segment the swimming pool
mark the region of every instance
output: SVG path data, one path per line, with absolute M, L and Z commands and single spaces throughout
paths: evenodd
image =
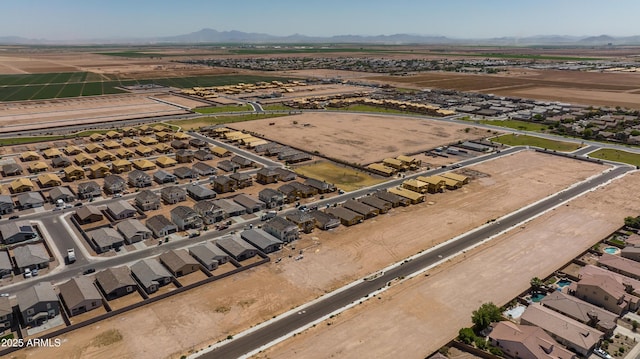
M 505 317 L 510 318 L 520 318 L 521 316 L 524 312 L 526 308 L 526 306 L 522 305 L 518 305 L 508 310 L 503 313 Z
M 605 252 L 609 254 L 614 254 L 618 252 L 619 250 L 619 248 L 615 247 L 606 247 L 605 249 L 604 247 L 604 252 Z
M 561 288 L 571 284 L 572 283 L 571 281 L 566 279 L 562 279 L 556 283 L 557 286 Z
M 531 300 L 534 302 L 539 302 L 547 295 L 542 293 L 541 293 L 538 293 L 531 295 Z

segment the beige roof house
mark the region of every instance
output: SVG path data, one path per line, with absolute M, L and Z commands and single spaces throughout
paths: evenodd
M 575 359 L 575 354 L 564 348 L 542 329 L 536 326 L 520 325 L 507 321 L 502 321 L 493 325 L 493 329 L 489 335 L 489 339 L 492 345 L 500 348 L 504 353 L 510 357 L 516 357 L 524 359 Z
M 586 356 L 600 341 L 603 337 L 604 333 L 543 306 L 537 302 L 529 305 L 521 317 L 521 323 L 527 325 L 534 325 L 541 328 L 557 341 L 580 354 Z

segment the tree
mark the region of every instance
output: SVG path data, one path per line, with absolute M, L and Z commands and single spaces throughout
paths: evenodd
M 639 321 L 633 320 L 631 324 L 632 324 L 632 328 L 634 332 L 637 331 L 637 330 L 640 325 Z
M 489 326 L 492 322 L 496 322 L 502 320 L 502 315 L 499 307 L 492 303 L 493 302 L 489 302 L 481 305 L 479 309 L 475 310 L 472 314 L 472 321 L 474 324 L 475 328 L 478 332 L 483 330 Z
M 534 291 L 538 291 L 542 288 L 544 284 L 542 280 L 540 278 L 536 277 L 535 277 L 530 280 L 530 284 Z
M 640 218 L 636 217 L 633 217 L 629 216 L 624 219 L 625 226 L 627 226 L 633 228 L 640 228 Z
M 459 332 L 458 339 L 462 342 L 469 345 L 473 343 L 475 341 L 476 337 L 475 333 L 474 332 L 471 328 L 463 328 L 459 330 Z

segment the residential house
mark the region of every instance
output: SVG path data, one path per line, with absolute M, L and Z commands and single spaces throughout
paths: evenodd
M 200 269 L 200 265 L 197 260 L 193 257 L 184 249 L 178 249 L 176 250 L 172 250 L 165 252 L 158 257 L 160 261 L 174 276 L 179 277 L 198 271 Z
M 70 166 L 72 163 L 70 159 L 66 157 L 61 157 L 63 156 L 59 157 L 56 157 L 52 159 L 52 166 L 55 168 L 64 168 Z
M 366 196 L 359 199 L 357 200 L 360 202 L 368 206 L 376 209 L 381 213 L 386 213 L 392 208 L 392 204 L 388 202 L 378 198 L 374 196 Z
M 461 186 L 469 183 L 469 177 L 462 175 L 450 172 L 446 172 L 441 175 L 444 178 L 453 180 L 460 183 L 456 186 L 461 187 L 463 187 Z
M 606 253 L 603 253 L 598 259 L 598 265 L 607 269 L 610 271 L 638 280 L 640 280 L 640 262 L 639 262 L 619 256 Z
M 174 166 L 177 164 L 177 161 L 169 157 L 165 156 L 161 156 L 156 159 L 156 164 L 162 168 L 166 168 Z
M 5 214 L 12 213 L 14 209 L 14 203 L 10 196 L 8 195 L 0 195 L 0 215 Z
M 327 230 L 335 228 L 340 225 L 340 220 L 333 215 L 316 210 L 309 212 L 309 215 L 315 219 L 315 224 L 319 229 L 323 230 Z
M 74 156 L 78 154 L 82 153 L 82 149 L 77 146 L 73 145 L 69 145 L 63 149 L 63 152 L 69 156 Z
M 138 188 L 142 188 L 147 187 L 152 185 L 152 180 L 150 175 L 143 171 L 137 169 L 132 171 L 128 175 L 128 182 L 130 186 Z
M 198 163 L 193 164 L 192 169 L 197 175 L 202 176 L 208 176 L 215 175 L 218 171 L 213 167 L 203 162 L 198 162 Z
M 404 171 L 408 169 L 408 166 L 406 165 L 401 161 L 397 159 L 393 158 L 385 158 L 382 162 L 383 165 L 394 169 L 400 171 Z
M 119 267 L 109 268 L 103 271 L 99 272 L 95 275 L 97 285 L 105 296 L 107 300 L 112 300 L 132 293 L 137 291 L 137 285 L 135 281 L 131 276 L 130 269 L 125 266 Z
M 443 192 L 446 187 L 447 182 L 445 178 L 440 176 L 417 176 L 417 180 L 427 184 L 427 193 L 436 193 Z
M 105 136 L 101 134 L 97 133 L 94 133 L 90 135 L 89 138 L 91 141 L 96 142 L 104 140 Z
M 189 254 L 197 260 L 201 264 L 210 271 L 217 269 L 219 265 L 223 265 L 229 261 L 229 256 L 225 252 L 215 245 L 209 242 L 208 242 L 188 248 Z
M 388 189 L 388 192 L 402 197 L 408 199 L 412 204 L 416 204 L 424 201 L 425 197 L 424 195 L 404 188 L 397 187 L 393 187 Z
M 189 163 L 193 162 L 194 158 L 194 152 L 190 150 L 186 149 L 179 149 L 181 150 L 177 150 L 175 155 L 178 163 Z
M 83 168 L 75 165 L 71 165 L 64 168 L 64 175 L 66 180 L 71 182 L 77 180 L 85 178 L 85 172 Z
M 78 184 L 77 195 L 82 199 L 91 199 L 96 197 L 100 197 L 102 195 L 102 191 L 100 187 L 97 182 L 92 181 L 88 181 L 90 182 L 86 182 Z
M 363 216 L 367 219 L 377 216 L 379 213 L 378 209 L 352 199 L 345 201 L 342 205 L 342 207 L 357 213 Z
M 102 162 L 108 161 L 112 161 L 116 159 L 116 156 L 108 151 L 104 150 L 102 150 L 96 154 L 96 158 L 100 161 L 104 161 Z
M 159 209 L 161 200 L 159 196 L 150 190 L 142 190 L 136 195 L 135 200 L 135 205 L 144 211 L 155 210 Z
M 623 278 L 615 276 L 614 273 L 603 270 L 602 274 L 595 274 L 583 275 L 580 280 L 576 285 L 574 295 L 583 300 L 617 314 L 621 315 L 627 311 L 631 311 L 635 312 L 639 307 L 640 298 L 627 292 L 627 288 L 632 287 L 630 283 Z
M 299 239 L 299 229 L 297 225 L 289 221 L 282 217 L 277 216 L 272 219 L 266 222 L 263 226 L 263 230 L 279 239 L 284 242 L 288 243 L 293 241 Z
M 214 158 L 213 154 L 209 151 L 202 149 L 195 151 L 194 156 L 194 158 L 199 160 L 202 161 L 206 161 L 211 160 Z
M 92 157 L 84 153 L 80 153 L 74 157 L 74 162 L 79 166 L 87 166 L 92 164 L 95 163 L 95 159 Z
M 239 194 L 233 198 L 233 201 L 237 203 L 246 208 L 247 213 L 252 213 L 257 212 L 265 208 L 265 204 L 257 198 L 249 195 L 243 194 Z
M 166 186 L 161 189 L 161 197 L 164 202 L 168 204 L 175 204 L 186 200 L 186 191 L 178 186 Z
M 382 176 L 389 177 L 396 174 L 397 170 L 391 167 L 389 167 L 381 163 L 373 163 L 366 166 L 366 169 L 374 173 Z
M 117 173 L 128 172 L 132 170 L 132 163 L 129 161 L 125 159 L 118 159 L 120 160 L 116 160 L 111 163 L 113 173 Z
M 176 224 L 179 230 L 193 229 L 202 227 L 203 222 L 199 215 L 191 208 L 186 206 L 177 206 L 170 211 L 171 221 Z
M 179 178 L 182 179 L 193 179 L 198 178 L 198 174 L 188 167 L 179 167 L 175 169 L 174 170 L 174 175 Z
M 253 257 L 258 254 L 258 250 L 250 244 L 244 240 L 240 238 L 230 236 L 226 236 L 221 238 L 216 241 L 216 245 L 233 258 L 237 261 L 243 261 Z
M 62 302 L 67 309 L 68 316 L 75 316 L 92 310 L 102 306 L 102 297 L 91 279 L 85 276 L 73 278 L 66 282 L 59 285 L 58 288 L 60 292 L 60 298 Z
M 97 153 L 104 149 L 103 148 L 103 147 L 99 145 L 94 143 L 91 143 L 86 146 L 85 147 L 85 151 L 88 153 Z
M 104 217 L 100 210 L 95 206 L 89 204 L 78 208 L 75 214 L 77 221 L 81 224 L 86 224 L 101 221 Z
M 152 232 L 156 238 L 160 238 L 171 234 L 177 232 L 178 229 L 176 225 L 174 224 L 168 219 L 163 215 L 159 214 L 148 219 L 147 218 L 146 225 Z
M 17 293 L 17 297 L 18 309 L 23 323 L 25 327 L 36 327 L 41 325 L 51 319 L 60 314 L 60 307 L 57 295 L 53 286 L 50 282 L 39 282 Z
M 156 168 L 156 165 L 152 162 L 146 159 L 140 159 L 133 162 L 133 167 L 139 170 L 143 171 L 147 171 L 152 170 Z
M 207 225 L 216 223 L 221 221 L 226 218 L 226 213 L 218 206 L 211 201 L 203 200 L 198 202 L 194 205 L 194 209 L 203 220 L 203 223 Z
M 188 195 L 192 198 L 197 201 L 208 199 L 212 199 L 216 197 L 216 192 L 204 186 L 193 183 L 192 185 L 186 186 L 186 190 Z
M 614 330 L 617 326 L 616 322 L 618 318 L 616 314 L 586 302 L 574 296 L 558 291 L 554 291 L 543 298 L 540 302 L 544 306 L 552 309 L 568 317 L 595 328 L 603 332 L 608 336 L 613 335 Z
M 424 194 L 428 192 L 429 188 L 429 184 L 425 182 L 420 181 L 416 179 L 409 179 L 402 182 L 402 188 L 405 189 L 422 194 Z
M 242 206 L 236 203 L 229 199 L 219 199 L 212 202 L 221 209 L 225 214 L 225 218 L 243 215 L 246 213 L 246 209 Z
M 13 326 L 14 321 L 13 310 L 9 297 L 0 297 L 0 331 L 3 331 L 9 329 Z
M 216 146 L 211 149 L 211 152 L 215 155 L 219 157 L 226 157 L 231 155 L 231 152 L 225 148 L 219 147 Z
M 622 249 L 621 253 L 620 254 L 621 257 L 636 261 L 640 261 L 640 246 L 634 245 L 629 245 Z
M 348 226 L 354 225 L 360 223 L 364 220 L 364 216 L 360 214 L 345 208 L 341 207 L 337 207 L 333 208 L 327 208 L 326 213 L 331 215 L 339 219 L 341 224 Z
M 168 142 L 172 140 L 173 138 L 173 134 L 169 132 L 161 131 L 155 133 L 156 139 L 160 142 Z
M 135 148 L 135 152 L 139 155 L 143 157 L 149 157 L 153 153 L 153 149 L 150 147 L 144 144 L 142 144 Z
M 23 273 L 27 269 L 37 269 L 48 268 L 49 264 L 52 259 L 42 243 L 38 243 L 36 244 L 32 244 L 16 247 L 13 251 L 14 261 L 19 273 Z
M 534 303 L 529 305 L 520 318 L 521 324 L 526 325 L 533 325 L 541 328 L 555 340 L 570 349 L 583 356 L 588 356 L 595 347 L 604 338 L 604 333 L 572 319 L 550 309 L 545 307 L 538 303 Z
M 139 140 L 140 144 L 141 142 L 141 146 L 151 146 L 157 144 L 159 141 L 156 139 L 152 137 L 148 137 L 147 136 L 143 137 L 140 137 Z
M 165 143 L 158 143 L 158 144 L 151 146 L 153 150 L 157 152 L 157 153 L 166 154 L 170 153 L 173 151 L 172 147 Z
M 121 146 L 117 141 L 111 140 L 103 143 L 103 147 L 106 149 L 116 149 L 121 147 Z
M 274 208 L 279 207 L 284 205 L 284 194 L 278 191 L 269 188 L 265 188 L 259 192 L 258 198 L 265 203 L 267 208 Z
M 329 183 L 325 181 L 321 181 L 313 178 L 309 178 L 305 180 L 304 184 L 311 187 L 315 188 L 318 192 L 319 193 L 326 193 L 335 192 L 337 187 L 333 184 Z
M 123 159 L 127 159 L 127 160 L 132 158 L 136 155 L 135 154 L 134 152 L 130 150 L 125 148 L 122 148 L 117 150 L 116 149 L 115 153 L 117 157 Z
M 295 224 L 299 229 L 305 233 L 311 233 L 316 225 L 315 218 L 309 214 L 305 212 L 301 211 L 295 211 L 287 214 L 286 217 L 287 220 Z
M 147 294 L 151 294 L 157 291 L 160 287 L 171 283 L 173 277 L 169 271 L 159 262 L 155 259 L 147 258 L 148 259 L 143 259 L 135 263 L 130 267 L 132 276 L 134 277 Z
M 16 204 L 18 208 L 24 209 L 41 207 L 44 205 L 45 201 L 43 197 L 40 192 L 27 192 L 25 193 L 20 193 L 16 198 Z
M 34 185 L 30 179 L 26 178 L 18 178 L 10 183 L 10 188 L 12 193 L 19 193 L 32 191 L 35 186 Z
M 237 189 L 241 189 L 252 186 L 252 184 L 253 184 L 251 175 L 250 175 L 246 173 L 234 173 L 230 175 L 229 174 L 229 178 L 234 181 L 236 182 L 235 186 Z
M 151 238 L 152 232 L 137 219 L 127 219 L 122 221 L 117 224 L 117 229 L 122 235 L 127 243 L 131 244 L 135 243 Z
M 111 202 L 107 204 L 107 211 L 114 220 L 120 220 L 132 217 L 136 215 L 137 213 L 136 209 L 128 202 L 124 200 L 116 200 L 118 201 Z
M 29 151 L 22 153 L 20 157 L 23 162 L 36 161 L 40 159 L 40 156 L 34 151 Z
M 118 175 L 111 174 L 104 176 L 104 185 L 103 187 L 106 193 L 112 194 L 121 193 L 126 189 L 126 183 L 125 179 Z
M 89 169 L 91 173 L 91 177 L 95 179 L 98 178 L 103 178 L 111 173 L 109 166 L 108 166 L 102 162 L 97 162 L 99 163 L 94 164 L 89 167 Z
M 213 181 L 213 188 L 216 192 L 221 194 L 224 193 L 235 191 L 237 188 L 237 182 L 233 180 L 227 176 L 217 176 Z
M 98 253 L 103 253 L 115 248 L 121 247 L 124 243 L 124 239 L 115 229 L 108 227 L 102 227 L 87 233 L 93 247 Z
M 116 131 L 110 130 L 112 131 L 109 131 L 105 134 L 107 138 L 112 139 L 117 139 L 122 138 L 122 134 Z
M 293 187 L 296 194 L 298 196 L 302 198 L 306 198 L 311 197 L 317 194 L 318 193 L 317 189 L 314 188 L 306 185 L 299 182 L 292 182 L 288 184 L 288 185 Z
M 207 143 L 201 139 L 191 138 L 189 141 L 189 145 L 190 145 L 195 148 L 202 148 L 207 147 Z
M 244 157 L 236 155 L 237 156 L 233 156 L 230 160 L 240 166 L 240 168 L 245 168 L 253 166 L 254 162 Z
M 240 165 L 234 162 L 232 162 L 228 160 L 223 160 L 225 161 L 220 161 L 217 165 L 217 167 L 227 172 L 234 172 L 241 167 L 240 166 Z
M 76 196 L 68 187 L 64 186 L 59 186 L 54 188 L 49 191 L 49 196 L 51 203 L 56 203 L 59 199 L 66 203 L 70 203 L 76 200 Z
M 13 271 L 13 264 L 10 257 L 8 252 L 4 250 L 3 250 L 1 251 L 0 252 L 0 278 L 4 278 L 9 277 L 12 275 Z
M 172 140 L 170 144 L 172 148 L 177 149 L 185 149 L 189 148 L 189 144 L 187 142 L 179 140 Z
M 507 356 L 511 358 L 532 359 L 539 359 L 543 358 L 550 359 L 576 359 L 576 355 L 563 347 L 552 338 L 552 337 L 539 327 L 527 325 L 520 325 L 507 321 L 501 321 L 493 325 L 489 336 L 489 340 L 492 346 L 497 347 Z
M 131 137 L 136 136 L 138 135 L 139 131 L 138 129 L 131 127 L 124 127 L 120 129 L 123 131 L 123 136 Z M 123 142 L 128 139 L 126 137 L 123 141 Z
M 173 183 L 177 181 L 177 177 L 174 175 L 167 172 L 163 170 L 158 170 L 158 171 L 154 173 L 153 177 L 156 182 L 160 184 L 171 183 Z
M 2 166 L 2 171 L 4 176 L 14 176 L 22 174 L 22 170 L 23 171 L 21 166 L 15 163 L 9 163 Z
M 2 243 L 6 245 L 11 244 L 17 243 L 29 240 L 37 237 L 37 233 L 33 227 L 29 222 L 25 221 L 11 221 L 0 224 L 0 234 L 2 237 Z
M 240 233 L 242 239 L 249 243 L 260 250 L 265 253 L 271 253 L 280 250 L 282 246 L 283 242 L 274 236 L 261 229 L 248 229 L 250 230 L 245 230 Z
M 275 168 L 268 167 L 264 167 L 262 168 L 256 172 L 256 182 L 263 184 L 276 183 L 278 180 L 279 173 L 275 170 Z

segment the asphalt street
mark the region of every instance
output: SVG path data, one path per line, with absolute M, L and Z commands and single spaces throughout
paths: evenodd
M 408 276 L 443 259 L 458 253 L 490 237 L 516 226 L 534 216 L 552 208 L 562 202 L 589 190 L 633 169 L 625 166 L 616 168 L 606 173 L 550 197 L 526 209 L 507 216 L 475 231 L 463 236 L 456 240 L 390 270 L 374 280 L 361 282 L 354 286 L 307 307 L 302 311 L 296 312 L 248 334 L 235 339 L 224 345 L 208 353 L 202 355 L 203 358 L 217 359 L 236 358 L 266 344 L 355 301 L 383 287 L 388 282 L 396 278 Z

